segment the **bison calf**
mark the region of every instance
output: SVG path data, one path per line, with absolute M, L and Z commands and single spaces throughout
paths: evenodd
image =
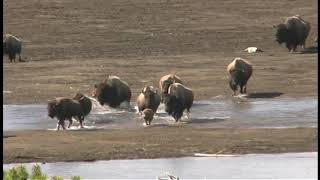
M 235 58 L 233 62 L 232 62 L 227 66 L 227 70 L 230 76 L 229 83 L 230 88 L 233 90 L 233 95 L 236 95 L 237 87 L 240 86 L 240 93 L 246 93 L 246 85 L 249 78 L 251 77 L 253 69 L 252 70 L 252 65 L 247 61 L 241 58 Z
M 151 109 L 147 108 L 143 110 L 142 113 L 142 117 L 145 121 L 146 125 L 151 125 L 151 120 L 152 122 L 154 114 L 155 112 Z

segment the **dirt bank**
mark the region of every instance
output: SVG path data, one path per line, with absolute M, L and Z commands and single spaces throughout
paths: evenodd
M 191 87 L 194 91 L 196 100 L 209 98 L 213 96 L 231 94 L 227 81 L 226 66 L 237 56 L 246 58 L 254 64 L 254 73 L 248 84 L 248 92 L 280 92 L 292 97 L 317 96 L 317 52 L 291 54 L 277 44 L 274 39 L 272 25 L 282 22 L 285 17 L 298 14 L 311 23 L 311 31 L 307 41 L 307 48 L 314 45 L 313 39 L 317 36 L 317 1 L 311 0 L 300 0 L 296 1 L 286 0 L 271 2 L 260 0 L 254 2 L 247 0 L 242 1 L 230 0 L 221 2 L 212 0 L 196 1 L 191 0 L 181 1 L 176 0 L 164 1 L 153 0 L 149 1 L 139 0 L 134 1 L 124 0 L 91 1 L 77 0 L 64 1 L 4 0 L 4 32 L 14 34 L 23 40 L 23 58 L 29 61 L 25 63 L 8 63 L 8 59 L 4 58 L 4 104 L 44 103 L 55 96 L 72 96 L 78 91 L 89 94 L 93 84 L 103 80 L 109 74 L 117 75 L 129 83 L 133 92 L 132 102 L 138 93 L 144 85 L 149 84 L 157 86 L 160 77 L 170 72 L 174 72 L 181 76 L 187 86 Z M 256 46 L 266 51 L 260 54 L 250 55 L 241 51 L 249 46 Z
M 70 161 L 88 161 L 99 160 L 122 159 L 154 158 L 169 157 L 191 156 L 195 153 L 216 153 L 221 150 L 225 153 L 245 154 L 248 153 L 269 153 L 317 151 L 316 136 L 316 128 L 270 129 L 200 129 L 181 127 L 171 127 L 169 128 L 146 128 L 143 130 L 109 130 L 87 131 L 33 131 L 5 132 L 4 145 L 4 163 L 43 162 Z

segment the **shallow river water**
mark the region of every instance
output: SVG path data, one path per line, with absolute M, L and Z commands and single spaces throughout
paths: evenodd
M 84 179 L 154 179 L 158 176 L 162 176 L 169 173 L 179 177 L 181 179 L 226 179 L 277 179 L 317 179 L 317 160 L 318 152 L 311 152 L 309 153 L 297 153 L 275 154 L 253 154 L 243 155 L 236 157 L 190 157 L 180 158 L 158 159 L 122 160 L 101 161 L 91 162 L 62 162 L 41 164 L 42 170 L 50 176 L 56 175 L 68 178 L 75 175 L 79 175 Z M 2 168 L 6 169 L 18 165 L 16 164 L 4 164 Z M 27 163 L 27 168 L 30 169 L 34 163 Z
M 195 101 L 191 111 L 191 116 L 192 120 L 187 123 L 182 123 L 187 126 L 209 128 L 274 128 L 297 127 L 317 127 L 317 109 L 318 103 L 316 98 L 301 98 L 299 99 L 293 98 L 235 98 L 216 97 L 206 101 Z M 42 104 L 36 105 L 3 105 L 4 115 L 4 130 L 43 129 L 54 129 L 56 126 L 56 120 L 50 119 L 47 115 L 46 105 Z M 87 128 L 130 128 L 134 129 L 143 127 L 142 122 L 137 112 L 135 103 L 131 103 L 132 109 L 129 111 L 118 109 L 111 109 L 105 106 L 100 106 L 97 102 L 93 101 L 93 108 L 91 112 L 85 119 L 85 124 Z M 173 125 L 177 125 L 172 118 L 165 113 L 163 104 L 161 104 L 152 122 L 152 126 L 159 126 L 164 127 Z M 186 122 L 186 117 L 182 120 Z

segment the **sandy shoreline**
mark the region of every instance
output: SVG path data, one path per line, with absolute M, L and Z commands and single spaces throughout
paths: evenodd
M 201 129 L 181 127 L 172 127 L 168 128 L 146 128 L 142 130 L 107 130 L 85 131 L 59 131 L 59 132 L 40 130 L 30 131 L 10 131 L 3 134 L 8 137 L 4 139 L 4 163 L 44 162 L 73 161 L 89 161 L 119 159 L 142 159 L 191 156 L 195 153 L 216 153 L 222 150 L 226 154 L 271 153 L 298 152 L 306 152 L 317 151 L 316 128 L 265 129 Z

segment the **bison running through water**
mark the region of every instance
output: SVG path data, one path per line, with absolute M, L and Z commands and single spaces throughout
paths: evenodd
M 10 34 L 5 34 L 3 38 L 3 55 L 8 55 L 10 62 L 14 61 L 15 63 L 16 55 L 17 53 L 19 56 L 19 60 L 20 62 L 24 62 L 21 58 L 22 45 L 22 41 L 16 37 Z
M 145 109 L 148 108 L 152 109 L 155 113 L 156 112 L 160 104 L 160 96 L 157 91 L 153 86 L 145 86 L 142 90 L 140 94 L 138 95 L 137 100 L 138 111 L 141 112 Z
M 147 126 L 151 125 L 151 120 L 152 122 L 154 114 L 155 112 L 151 109 L 147 108 L 143 110 L 142 113 L 142 117 L 145 121 L 146 125 L 149 125 Z
M 296 51 L 297 45 L 301 45 L 304 50 L 305 48 L 305 42 L 308 36 L 310 29 L 310 23 L 307 22 L 303 20 L 300 16 L 296 15 L 291 17 L 286 18 L 285 22 L 280 24 L 276 26 L 273 27 L 276 28 L 276 41 L 280 44 L 285 43 L 288 50 L 292 52 Z
M 247 82 L 251 76 L 253 71 L 252 65 L 247 61 L 241 58 L 237 57 L 227 66 L 227 70 L 230 76 L 229 83 L 230 88 L 233 90 L 233 96 L 236 95 L 237 87 L 240 86 L 240 92 L 241 94 L 246 93 L 246 86 Z
M 109 76 L 104 82 L 97 84 L 94 85 L 94 89 L 92 93 L 92 96 L 97 99 L 100 104 L 102 105 L 106 104 L 113 108 L 118 108 L 122 102 L 126 102 L 128 108 L 130 106 L 130 102 L 132 94 L 129 86 L 126 82 L 121 80 L 119 77 L 115 76 Z
M 194 95 L 192 90 L 179 83 L 174 83 L 169 87 L 168 92 L 169 93 L 164 95 L 165 111 L 174 118 L 176 122 L 182 117 L 184 110 L 187 110 L 187 115 L 189 120 L 190 118 L 190 109 L 192 106 L 194 98 Z
M 69 123 L 68 128 L 70 128 L 72 124 L 72 117 L 74 117 L 78 119 L 80 123 L 81 128 L 83 128 L 83 125 L 84 117 L 90 113 L 92 106 L 91 100 L 87 97 L 80 93 L 78 93 L 72 98 L 62 97 L 53 99 L 48 101 L 47 109 L 48 111 L 48 116 L 52 118 L 57 117 L 58 121 L 57 126 L 57 130 L 59 130 L 61 125 L 63 129 L 65 129 L 65 125 L 64 121 L 69 119 Z
M 163 102 L 164 95 L 168 93 L 168 89 L 170 85 L 174 83 L 178 83 L 183 84 L 182 80 L 177 75 L 173 74 L 170 74 L 166 75 L 160 78 L 159 85 L 160 90 L 161 94 L 161 102 Z

